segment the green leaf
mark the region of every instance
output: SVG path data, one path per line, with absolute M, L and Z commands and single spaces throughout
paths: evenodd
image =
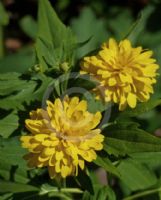
M 143 152 L 141 153 L 134 153 L 130 154 L 130 157 L 137 161 L 137 162 L 141 163 L 146 164 L 151 168 L 153 169 L 160 168 L 161 166 L 160 157 L 161 159 L 161 152 Z
M 32 47 L 28 47 L 24 49 L 22 49 L 17 53 L 16 53 L 9 55 L 5 56 L 4 58 L 0 60 L 0 73 L 13 72 L 17 72 L 22 73 L 27 72 L 30 67 L 34 65 L 34 52 Z
M 110 154 L 113 154 L 117 156 L 120 155 L 124 155 L 137 152 L 157 152 L 161 151 L 161 139 L 150 134 L 146 132 L 145 131 L 135 127 L 135 129 L 133 126 L 133 129 L 121 127 L 122 126 L 120 126 L 119 130 L 117 125 L 111 125 L 104 130 L 104 133 L 106 130 L 106 136 L 107 136 L 104 141 L 104 150 Z
M 0 200 L 12 200 L 12 194 L 10 193 L 8 193 L 0 196 Z
M 153 109 L 159 105 L 161 105 L 161 99 L 151 99 L 147 102 L 143 103 L 139 103 L 136 108 L 132 109 L 128 108 L 124 111 L 119 114 L 119 118 L 128 117 L 137 117 L 139 115 L 149 111 Z
M 3 179 L 8 181 L 12 176 L 12 179 L 16 182 L 21 183 L 25 183 L 29 182 L 29 180 L 27 172 L 27 167 L 23 166 L 19 167 L 14 165 L 14 164 L 13 162 L 13 166 L 10 160 L 9 162 L 4 160 L 5 159 L 1 160 L 0 158 L 0 176 L 4 178 Z
M 133 22 L 133 18 L 131 13 L 129 9 L 126 9 L 122 8 L 122 9 L 119 7 L 114 7 L 116 8 L 111 9 L 113 8 L 110 9 L 110 14 L 112 17 L 111 17 L 107 20 L 108 26 L 113 33 L 116 39 L 120 40 L 124 38 L 127 33 L 128 33 L 131 28 L 132 22 Z M 114 15 L 116 17 L 113 17 Z
M 0 1 L 0 25 L 7 25 L 9 22 L 9 16 L 5 10 L 3 5 Z
M 10 180 L 11 176 L 13 180 L 20 183 L 26 183 L 29 181 L 27 173 L 27 168 L 25 160 L 24 161 L 23 157 L 26 152 L 20 145 L 20 142 L 17 137 L 15 137 L 11 139 L 4 139 L 0 138 L 0 176 L 2 177 L 6 180 Z
M 44 67 L 47 69 L 49 67 L 53 67 L 51 68 L 58 72 L 59 70 L 59 66 L 60 68 L 59 63 L 60 65 L 59 60 L 62 54 L 62 50 L 60 49 L 54 49 L 54 45 L 51 43 L 50 43 L 42 38 L 37 38 L 37 44 L 36 49 L 38 50 L 36 50 L 39 62 L 40 62 L 40 66 L 41 68 Z
M 100 100 L 95 99 L 93 95 L 93 98 L 90 99 L 90 101 L 88 101 L 88 108 L 89 112 L 94 113 L 99 112 L 97 111 L 102 112 L 106 110 L 110 110 L 111 104 L 109 103 L 110 104 L 106 103 L 106 104 Z
M 39 191 L 39 188 L 36 187 L 31 185 L 22 184 L 11 182 L 4 181 L 0 180 L 0 193 L 5 193 L 10 192 L 15 193 L 28 192 Z
M 40 0 L 39 9 L 39 30 L 38 34 L 40 38 L 48 39 L 48 42 L 53 42 L 55 48 L 59 48 L 63 42 L 68 42 L 65 40 L 69 39 L 69 44 L 70 42 L 70 38 L 71 40 L 73 36 L 71 30 L 68 28 L 61 22 L 56 13 L 50 4 L 48 0 Z M 69 37 L 69 38 L 66 37 L 70 36 Z M 67 45 L 66 43 L 65 45 Z
M 80 87 L 87 90 L 90 90 L 94 88 L 98 85 L 98 81 L 97 83 L 94 79 L 93 81 L 89 75 L 79 75 L 74 81 L 74 83 L 72 79 L 71 84 L 72 85 L 74 85 L 74 87 Z
M 56 2 L 57 9 L 58 7 L 59 9 L 59 10 L 63 11 L 64 10 L 69 6 L 70 2 L 70 0 L 63 0 L 65 1 L 60 1 Z
M 147 168 L 146 166 L 142 165 L 134 160 L 130 159 L 126 159 L 121 161 L 117 168 L 120 173 L 121 180 L 126 186 L 127 187 L 132 191 L 141 190 L 141 189 L 145 189 L 152 186 L 156 184 L 157 180 L 157 179 L 154 173 Z
M 32 16 L 28 15 L 27 15 L 21 19 L 19 23 L 21 28 L 26 34 L 27 35 L 33 39 L 35 39 L 37 35 L 37 29 L 38 29 L 36 21 L 34 20 Z
M 16 94 L 14 94 L 2 99 L 0 99 L 0 107 L 7 110 L 12 109 L 16 109 L 14 108 L 18 109 L 16 108 L 24 109 L 23 103 L 25 102 L 28 103 L 33 99 L 32 95 L 34 91 L 36 86 L 36 82 L 30 81 L 31 82 L 26 82 L 26 86 L 20 91 Z
M 94 161 L 93 162 L 97 165 L 101 167 L 106 170 L 106 171 L 115 175 L 119 177 L 120 175 L 117 169 L 107 157 L 102 157 L 98 155 L 97 154 L 97 159 Z
M 104 200 L 108 200 L 106 199 L 111 200 L 116 200 L 116 197 L 114 191 L 108 186 L 103 186 L 103 187 L 99 189 L 96 200 L 99 199 Z
M 95 184 L 94 187 L 94 193 L 93 195 L 86 191 L 85 191 L 83 196 L 82 199 L 83 200 L 108 200 L 106 199 L 111 200 L 116 200 L 116 197 L 114 191 L 108 186 L 103 186 Z
M 49 68 L 46 62 L 48 59 L 44 53 L 44 52 L 48 52 L 49 55 L 52 54 L 56 61 L 51 64 L 53 68 L 55 64 L 56 65 L 58 66 L 65 62 L 68 63 L 69 67 L 73 64 L 73 58 L 75 46 L 76 43 L 75 38 L 71 30 L 62 23 L 51 6 L 48 0 L 40 0 L 39 6 L 38 27 L 38 37 L 36 45 L 37 56 L 42 68 L 41 70 L 44 71 Z M 51 48 L 55 50 L 51 52 L 51 50 L 42 43 L 51 44 Z
M 4 118 L 0 120 L 0 135 L 5 138 L 8 138 L 13 132 L 15 130 L 18 128 L 18 119 L 19 119 L 16 113 L 12 112 L 12 113 L 8 115 Z
M 11 165 L 9 164 L 5 161 L 0 159 L 0 176 L 4 178 L 2 179 L 9 180 L 10 179 L 10 175 Z
M 83 189 L 88 191 L 90 194 L 94 194 L 94 190 L 93 185 L 91 179 L 91 177 L 87 175 L 84 171 L 80 171 L 77 177 L 76 176 L 76 180 L 80 185 L 82 189 L 83 187 Z
M 36 99 L 37 100 L 41 100 L 41 101 L 43 100 L 43 96 L 48 89 L 49 89 L 50 83 L 53 83 L 54 80 L 52 78 L 48 77 L 43 74 L 38 74 L 31 79 L 34 81 L 40 82 L 41 80 L 41 83 L 39 87 L 36 88 L 38 89 L 34 91 L 32 95 L 32 100 Z
M 146 30 L 147 22 L 148 21 L 151 14 L 155 11 L 155 7 L 152 5 L 150 5 L 146 7 L 142 10 L 141 15 L 141 17 L 138 22 L 134 29 L 128 37 L 128 39 L 130 39 L 134 44 L 138 43 L 139 44 L 143 44 L 145 47 L 145 42 L 143 42 L 147 40 L 147 36 L 148 35 L 149 35 L 148 31 Z M 153 42 L 151 42 L 151 41 L 150 39 L 149 42 L 154 44 L 154 37 L 153 38 Z M 148 39 L 152 38 L 150 37 L 148 38 Z M 154 35 L 153 33 L 152 36 L 154 36 Z
M 46 90 L 48 89 L 49 83 L 53 81 L 53 79 L 42 74 L 38 74 L 32 77 L 31 76 L 31 80 L 22 80 L 20 76 L 20 74 L 14 73 L 5 73 L 7 74 L 2 74 L 0 80 L 0 94 L 3 95 L 7 95 L 0 99 L 0 107 L 4 109 L 13 109 L 17 108 L 24 109 L 24 105 L 22 104 L 26 103 L 28 104 L 33 100 L 37 100 L 42 101 L 43 95 L 44 95 Z
M 99 111 L 100 112 L 102 112 L 106 110 L 108 113 L 107 119 L 110 114 L 111 105 L 110 103 L 106 103 L 101 100 L 97 100 L 95 97 L 95 95 L 90 92 L 86 91 L 88 92 L 84 92 L 83 97 L 83 99 L 87 100 L 88 106 L 88 111 L 92 113 L 95 113 Z
M 24 159 L 22 158 L 27 151 L 23 148 L 22 148 L 18 137 L 13 137 L 9 139 L 4 139 L 0 138 L 0 163 L 5 162 L 9 163 L 11 165 L 18 165 L 20 167 L 26 168 L 26 163 Z
M 13 178 L 14 176 L 14 181 L 20 183 L 24 183 L 24 184 L 29 182 L 31 180 L 28 178 L 28 174 L 27 171 L 25 167 L 17 167 L 17 168 L 14 173 Z
M 91 8 L 87 7 L 86 7 L 82 9 L 79 17 L 71 20 L 71 27 L 73 31 L 77 36 L 79 41 L 81 42 L 90 38 L 92 39 L 85 45 L 77 50 L 77 57 L 80 58 L 96 48 L 109 37 L 109 33 L 108 33 L 106 28 L 106 24 L 105 20 L 101 19 L 98 19 L 97 17 Z
M 21 74 L 13 72 L 11 72 L 9 73 L 1 74 L 0 77 L 0 95 L 3 96 L 11 94 L 23 89 L 26 85 L 26 81 L 22 80 L 19 78 Z

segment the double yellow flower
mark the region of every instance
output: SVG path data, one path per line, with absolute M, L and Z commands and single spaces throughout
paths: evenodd
M 29 167 L 47 167 L 51 178 L 62 176 L 64 178 L 70 175 L 77 175 L 79 166 L 83 170 L 85 165 L 85 161 L 90 162 L 97 158 L 96 151 L 102 150 L 104 137 L 101 133 L 100 129 L 96 128 L 101 119 L 101 113 L 99 112 L 93 114 L 87 111 L 87 103 L 84 99 L 80 101 L 78 97 L 68 98 L 70 97 L 66 97 L 62 100 L 56 99 L 54 103 L 47 101 L 47 105 L 46 109 L 38 109 L 30 113 L 30 119 L 26 119 L 26 127 L 31 134 L 21 137 L 22 145 L 23 147 L 28 149 L 29 153 L 25 157 L 28 162 Z M 118 44 L 114 39 L 110 39 L 108 43 L 103 44 L 97 55 L 89 57 L 85 57 L 81 63 L 82 73 L 87 73 L 99 81 L 100 85 L 99 86 L 103 92 L 103 97 L 99 92 L 98 88 L 92 89 L 98 99 L 102 98 L 107 102 L 113 102 L 119 104 L 119 110 L 124 110 L 128 105 L 132 108 L 136 108 L 137 101 L 144 102 L 150 98 L 150 94 L 153 93 L 153 89 L 152 85 L 156 82 L 156 71 L 159 67 L 155 62 L 157 61 L 152 58 L 152 51 L 146 51 L 142 49 L 142 47 L 133 48 L 129 40 L 123 40 Z

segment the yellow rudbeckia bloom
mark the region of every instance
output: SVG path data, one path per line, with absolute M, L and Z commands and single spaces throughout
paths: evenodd
M 68 98 L 70 97 L 66 97 L 61 101 L 58 97 L 54 103 L 47 101 L 47 105 L 46 109 L 37 109 L 36 111 L 32 111 L 30 114 L 31 119 L 26 119 L 26 128 L 30 131 L 30 135 L 21 136 L 22 146 L 28 149 L 29 153 L 24 157 L 28 162 L 28 167 L 47 167 L 51 178 L 58 177 L 64 177 L 71 175 L 77 175 L 79 166 L 83 170 L 85 161 L 90 162 L 94 160 L 97 156 L 95 151 L 100 151 L 103 147 L 102 143 L 104 139 L 104 136 L 100 134 L 101 130 L 96 128 L 96 127 L 100 122 L 102 116 L 100 112 L 93 114 L 87 111 L 87 102 L 84 100 L 79 101 L 79 97 Z
M 148 50 L 144 50 L 140 47 L 133 48 L 129 40 L 125 39 L 118 43 L 113 39 L 110 39 L 109 42 L 103 44 L 100 50 L 96 56 L 85 57 L 81 64 L 82 69 L 81 73 L 88 73 L 95 78 L 100 82 L 100 89 L 102 89 L 105 101 L 108 102 L 110 101 L 119 104 L 119 110 L 124 110 L 128 105 L 132 108 L 136 108 L 137 101 L 143 102 L 147 101 L 150 97 L 150 93 L 153 93 L 153 89 L 152 85 L 157 82 L 155 78 L 157 74 L 156 71 L 159 67 L 156 63 L 156 60 L 151 57 L 153 52 Z M 98 99 L 102 97 L 101 96 L 98 89 L 94 89 Z

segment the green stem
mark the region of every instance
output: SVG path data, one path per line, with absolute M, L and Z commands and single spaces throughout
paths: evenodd
M 3 26 L 0 25 L 0 60 L 4 55 L 4 51 L 3 38 Z
M 49 197 L 58 197 L 64 200 L 71 200 L 71 198 L 66 195 L 67 194 L 59 193 L 57 194 L 53 193 L 55 194 L 50 193 Z
M 141 17 L 141 13 L 140 13 L 137 18 L 135 22 L 133 23 L 128 32 L 123 38 L 124 39 L 128 38 L 136 27 L 140 21 Z
M 131 200 L 136 199 L 141 197 L 146 196 L 150 194 L 153 194 L 161 191 L 161 188 L 157 188 L 157 189 L 148 190 L 143 192 L 138 193 L 134 195 L 124 198 L 123 200 Z
M 60 86 L 61 86 L 61 94 L 64 94 L 67 89 L 69 79 L 70 73 L 69 72 L 65 72 L 63 76 L 63 80 L 64 79 Z
M 84 192 L 78 188 L 63 188 L 59 191 L 63 192 L 72 193 L 79 193 L 80 194 Z
M 66 179 L 64 179 L 63 178 L 62 183 L 63 188 L 66 188 Z
M 44 189 L 39 193 L 42 195 L 53 192 L 66 193 L 75 193 L 80 194 L 84 192 L 78 188 L 60 188 L 62 189 L 56 188 L 52 188 L 54 189 L 47 189 L 49 190 Z

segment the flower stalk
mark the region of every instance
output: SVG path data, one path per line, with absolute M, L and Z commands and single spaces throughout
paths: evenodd
M 4 54 L 4 50 L 3 37 L 3 26 L 0 25 L 0 59 L 3 58 Z

